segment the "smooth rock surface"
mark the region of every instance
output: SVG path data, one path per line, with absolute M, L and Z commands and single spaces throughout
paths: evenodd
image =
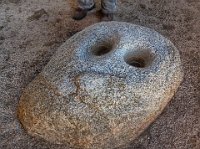
M 18 110 L 18 116 L 23 126 L 30 135 L 37 136 L 54 143 L 61 144 L 65 143 L 77 148 L 114 148 L 126 144 L 138 136 L 162 111 L 174 94 L 182 80 L 183 75 L 178 51 L 171 42 L 156 32 L 150 29 L 132 24 L 115 22 L 104 23 L 96 24 L 76 34 L 63 44 L 45 68 L 25 90 L 20 99 Z

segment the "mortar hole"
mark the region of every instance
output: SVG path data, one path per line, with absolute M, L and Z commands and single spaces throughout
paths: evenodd
M 96 56 L 102 56 L 108 53 L 112 50 L 112 45 L 108 44 L 103 44 L 105 45 L 98 45 L 93 48 L 92 53 Z
M 143 68 L 147 67 L 152 64 L 153 60 L 155 59 L 155 55 L 151 52 L 151 49 L 137 49 L 137 50 L 129 52 L 125 55 L 124 59 L 127 64 L 131 66 L 139 68 Z
M 128 64 L 135 67 L 144 68 L 145 66 L 145 60 L 141 58 L 131 58 L 133 59 L 129 59 L 127 62 Z

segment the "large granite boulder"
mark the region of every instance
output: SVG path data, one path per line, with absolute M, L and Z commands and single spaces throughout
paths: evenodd
M 78 33 L 64 43 L 42 72 L 37 76 L 35 80 L 28 85 L 21 97 L 18 109 L 18 116 L 23 126 L 30 135 L 44 138 L 46 140 L 58 144 L 69 144 L 73 147 L 78 148 L 86 148 L 97 149 L 114 148 L 126 144 L 136 137 L 159 115 L 175 93 L 183 77 L 180 59 L 178 51 L 171 42 L 153 30 L 143 27 L 127 23 L 112 22 L 95 24 Z

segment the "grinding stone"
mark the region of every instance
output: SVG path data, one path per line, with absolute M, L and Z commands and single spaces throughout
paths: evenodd
M 61 46 L 41 73 L 27 87 L 24 91 L 21 97 L 18 108 L 18 116 L 23 126 L 31 136 L 41 137 L 48 141 L 58 144 L 69 144 L 75 148 L 89 148 L 93 149 L 114 148 L 128 143 L 139 135 L 162 111 L 173 96 L 181 82 L 183 77 L 179 52 L 170 41 L 155 31 L 144 27 L 122 22 L 103 22 L 91 26 L 76 34 L 68 40 Z

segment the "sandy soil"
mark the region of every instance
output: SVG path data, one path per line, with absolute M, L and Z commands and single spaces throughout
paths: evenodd
M 28 149 L 38 148 L 43 149 L 51 149 L 55 148 L 62 149 L 69 149 L 64 145 L 54 145 L 37 138 L 33 138 L 26 134 L 22 128 L 16 117 L 16 109 L 18 101 L 22 91 L 30 81 L 31 82 L 47 63 L 58 47 L 67 39 L 77 32 L 92 24 L 99 22 L 95 15 L 96 10 L 90 13 L 87 18 L 81 21 L 77 22 L 71 19 L 71 11 L 70 7 L 75 7 L 74 0 L 0 0 L 0 113 L 0 148 L 11 149 L 15 148 Z M 116 21 L 124 21 L 152 28 L 169 38 L 176 46 L 180 51 L 182 61 L 185 73 L 185 77 L 183 82 L 175 96 L 163 112 L 153 124 L 137 139 L 125 147 L 127 149 L 200 149 L 200 0 L 119 0 L 119 11 L 115 18 Z

